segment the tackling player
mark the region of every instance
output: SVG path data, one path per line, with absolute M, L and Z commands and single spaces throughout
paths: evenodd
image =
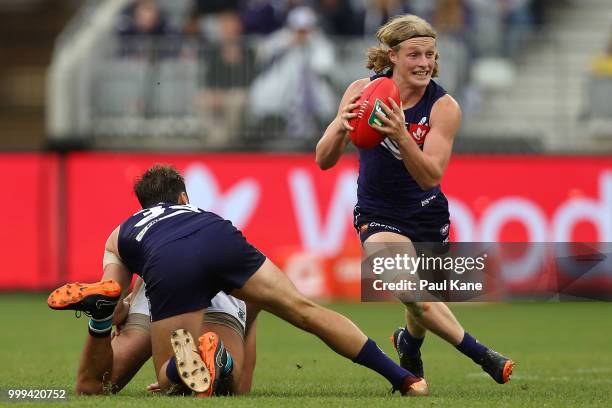
M 134 190 L 143 209 L 129 218 L 113 231 L 106 242 L 103 281 L 92 284 L 68 284 L 50 293 L 48 304 L 53 309 L 82 311 L 90 315 L 89 330 L 81 360 L 81 367 L 92 367 L 95 373 L 112 373 L 113 353 L 110 336 L 115 305 L 127 291 L 133 273 L 139 274 L 145 282 L 151 309 L 151 329 L 152 353 L 159 386 L 165 390 L 182 383 L 200 396 L 212 396 L 215 388 L 232 373 L 232 358 L 215 332 L 204 333 L 195 345 L 192 334 L 202 334 L 202 313 L 216 293 L 223 291 L 270 312 L 300 328 L 316 335 L 337 353 L 384 376 L 403 395 L 426 395 L 427 387 L 425 381 L 397 365 L 389 358 L 347 318 L 315 303 L 303 296 L 283 273 L 259 251 L 251 245 L 231 223 L 215 214 L 190 206 L 183 178 L 172 166 L 156 165 L 145 172 L 135 185 Z M 108 382 L 103 376 L 97 381 Z
M 107 386 L 114 394 L 124 388 L 151 356 L 151 333 L 150 310 L 145 294 L 145 288 L 141 278 L 138 278 L 131 293 L 119 303 L 114 313 L 113 324 L 117 327 L 112 336 L 113 363 Z M 258 312 L 251 307 L 248 314 L 244 302 L 220 291 L 211 301 L 211 306 L 205 310 L 203 322 L 203 331 L 212 331 L 218 334 L 232 356 L 234 366 L 242 366 L 241 378 L 234 377 L 231 383 L 225 384 L 214 392 L 218 395 L 235 394 L 244 394 L 250 391 L 255 363 L 255 319 Z M 90 395 L 104 393 L 106 384 L 99 380 L 102 373 L 92 372 L 91 368 L 81 367 L 77 376 L 76 393 Z M 150 384 L 148 391 L 159 391 L 159 384 Z
M 447 200 L 440 188 L 440 182 L 450 158 L 454 137 L 460 126 L 461 112 L 458 103 L 439 85 L 431 79 L 437 75 L 439 55 L 436 46 L 436 33 L 426 21 L 414 15 L 402 15 L 393 19 L 379 29 L 376 34 L 381 46 L 369 48 L 367 68 L 375 72 L 374 76 L 357 80 L 348 86 L 342 98 L 336 117 L 327 128 L 316 147 L 316 162 L 324 171 L 336 164 L 350 140 L 349 133 L 353 129 L 348 121 L 357 116 L 353 111 L 361 92 L 371 80 L 383 76 L 393 79 L 400 90 L 401 108 L 389 97 L 389 106 L 382 104 L 386 115 L 376 114 L 383 124 L 378 130 L 385 138 L 379 145 L 371 149 L 359 149 L 358 201 L 354 211 L 354 224 L 362 243 L 421 242 L 447 242 L 450 224 Z M 514 362 L 481 344 L 462 327 L 447 306 L 440 302 L 406 302 L 406 327 L 396 330 L 392 337 L 393 344 L 399 354 L 401 365 L 420 377 L 424 376 L 420 350 L 427 329 L 446 340 L 484 369 L 498 384 L 509 381 Z

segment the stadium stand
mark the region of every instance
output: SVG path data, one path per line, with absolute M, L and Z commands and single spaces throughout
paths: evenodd
M 18 149 L 43 147 L 46 143 L 45 120 L 45 76 L 47 67 L 51 59 L 54 41 L 81 3 L 77 0 L 2 0 L 0 4 L 0 52 L 2 63 L 0 67 L 0 135 L 1 133 L 0 146 L 4 148 Z
M 585 106 L 591 98 L 606 99 L 604 86 L 585 93 L 595 80 L 589 80 L 588 61 L 604 45 L 612 5 L 604 0 L 550 2 L 543 0 L 488 1 L 478 0 L 439 0 L 435 2 L 416 0 L 408 2 L 382 2 L 383 8 L 366 8 L 358 1 L 320 2 L 292 2 L 312 4 L 319 14 L 316 23 L 333 47 L 334 69 L 312 71 L 332 91 L 334 99 L 352 79 L 369 75 L 363 66 L 365 46 L 373 41 L 367 21 L 388 18 L 395 10 L 416 12 L 437 23 L 442 60 L 440 82 L 462 103 L 464 124 L 456 147 L 458 151 L 478 151 L 559 152 L 596 151 L 609 140 L 599 131 L 583 131 Z M 124 35 L 115 35 L 117 23 L 133 6 L 129 0 L 114 0 L 104 4 L 88 5 L 97 16 L 95 25 L 82 24 L 72 34 L 80 43 L 57 47 L 50 77 L 51 99 L 48 128 L 53 141 L 77 137 L 101 147 L 108 143 L 116 147 L 171 147 L 175 149 L 270 149 L 292 150 L 310 148 L 326 120 L 306 120 L 306 105 L 286 102 L 287 112 L 261 116 L 251 103 L 239 126 L 232 126 L 232 136 L 210 134 L 217 107 L 203 102 L 194 94 L 205 95 L 207 89 L 220 89 L 204 79 L 220 51 L 219 16 L 216 5 L 185 1 L 157 1 L 159 8 L 174 34 L 155 41 L 139 36 L 127 39 Z M 262 33 L 276 26 L 270 16 L 287 16 L 291 10 L 285 1 L 259 2 L 259 9 L 247 0 L 224 5 L 241 14 L 244 33 Z M 263 74 L 281 68 L 285 53 L 267 60 L 258 56 L 257 64 L 244 64 L 243 78 L 253 78 L 251 93 L 257 90 Z M 339 10 L 345 10 L 360 28 L 350 36 L 337 36 L 347 31 L 329 29 Z M 124 61 L 126 40 L 148 50 L 147 56 L 130 62 Z M 300 128 L 301 136 L 287 134 L 287 122 L 296 118 L 315 125 Z M 256 46 L 269 43 L 269 35 L 248 34 L 248 43 Z M 266 23 L 258 27 L 252 21 L 258 14 Z M 288 93 L 270 90 L 272 99 Z M 306 57 L 304 68 L 313 67 L 313 61 Z M 252 57 L 244 49 L 241 58 L 247 60 Z M 148 146 L 147 136 L 158 137 Z
M 139 116 L 144 113 L 145 95 L 145 82 L 147 75 L 147 66 L 137 61 L 114 60 L 98 66 L 98 71 L 94 73 L 93 89 L 91 103 L 93 107 L 93 114 L 97 117 L 108 117 Z
M 484 88 L 483 93 L 488 96 L 478 112 L 469 120 L 465 121 L 464 133 L 476 137 L 493 137 L 520 136 L 541 141 L 545 150 L 551 152 L 571 152 L 600 151 L 603 143 L 610 147 L 609 138 L 603 139 L 595 137 L 586 130 L 581 113 L 590 96 L 585 93 L 589 79 L 590 59 L 604 47 L 609 24 L 609 17 L 612 12 L 612 3 L 604 0 L 586 0 L 578 2 L 567 2 L 562 5 L 552 5 L 548 8 L 546 25 L 531 37 L 519 56 L 515 66 L 516 74 L 510 86 L 497 90 L 487 90 L 483 84 L 477 84 Z

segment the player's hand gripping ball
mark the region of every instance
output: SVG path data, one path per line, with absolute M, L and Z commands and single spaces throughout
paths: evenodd
M 388 97 L 393 98 L 398 105 L 401 106 L 399 89 L 392 79 L 386 77 L 382 77 L 370 82 L 363 90 L 360 97 L 355 104 L 359 105 L 352 112 L 358 115 L 351 119 L 349 123 L 354 130 L 350 132 L 350 137 L 353 144 L 358 148 L 367 149 L 377 146 L 385 137 L 377 131 L 377 128 L 382 126 L 382 122 L 376 117 L 376 112 L 380 112 L 386 116 L 381 106 L 383 102 L 388 104 Z

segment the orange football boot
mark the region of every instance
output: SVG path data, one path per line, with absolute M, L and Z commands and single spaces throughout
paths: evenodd
M 502 384 L 506 383 L 510 380 L 515 364 L 512 360 L 489 348 L 480 362 L 482 369 L 490 375 L 497 383 Z
M 428 385 L 424 378 L 417 377 L 413 376 L 407 376 L 404 380 L 404 382 L 400 391 L 402 396 L 428 396 L 429 392 Z
M 78 283 L 67 284 L 53 291 L 48 298 L 47 303 L 50 308 L 57 310 L 72 310 L 79 311 L 95 319 L 100 319 L 108 317 L 112 314 L 121 294 L 121 288 L 119 284 L 113 280 L 108 280 L 90 284 Z
M 233 363 L 231 355 L 226 349 L 223 342 L 215 332 L 208 332 L 199 337 L 199 347 L 200 353 L 210 373 L 212 383 L 208 391 L 202 394 L 197 394 L 197 396 L 204 397 L 208 397 L 212 395 L 228 394 L 229 390 L 222 389 L 222 378 L 227 379 L 231 374 L 233 367 Z

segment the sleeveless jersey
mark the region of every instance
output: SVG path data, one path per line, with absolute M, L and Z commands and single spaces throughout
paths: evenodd
M 422 190 L 404 166 L 397 144 L 390 139 L 386 138 L 377 146 L 370 149 L 359 149 L 359 171 L 357 195 L 358 199 L 356 211 L 361 209 L 384 214 L 389 217 L 400 219 L 406 218 L 426 205 L 441 192 L 439 185 L 426 191 Z M 430 128 L 429 121 L 432 108 L 435 102 L 441 97 L 445 95 L 446 91 L 431 79 L 423 96 L 412 108 L 404 110 L 406 125 L 409 134 L 422 149 Z M 371 76 L 371 80 L 375 79 L 382 75 Z
M 141 274 L 147 260 L 166 244 L 187 236 L 203 228 L 230 222 L 213 213 L 205 211 L 191 205 L 183 205 L 168 203 L 160 203 L 153 207 L 141 210 L 121 224 L 118 239 L 118 248 L 120 256 L 126 267 L 133 273 Z

